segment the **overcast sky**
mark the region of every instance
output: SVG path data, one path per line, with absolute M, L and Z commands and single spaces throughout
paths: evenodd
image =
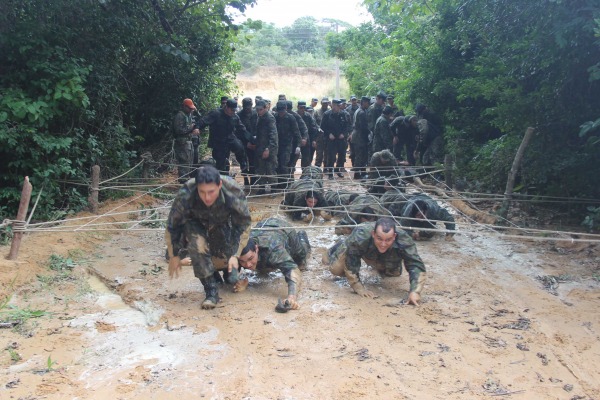
M 318 20 L 326 18 L 338 19 L 349 23 L 356 26 L 363 22 L 369 21 L 371 18 L 366 10 L 361 4 L 362 0 L 258 0 L 255 6 L 247 9 L 244 16 L 240 16 L 236 18 L 236 22 L 241 22 L 248 18 L 273 23 L 278 27 L 290 26 L 297 19 L 303 16 L 312 16 Z

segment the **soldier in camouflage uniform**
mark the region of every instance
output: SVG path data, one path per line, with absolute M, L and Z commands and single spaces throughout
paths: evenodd
M 446 230 L 455 231 L 455 221 L 453 216 L 445 209 L 439 206 L 437 202 L 430 197 L 424 194 L 419 194 L 410 198 L 404 207 L 401 213 L 401 224 L 407 227 L 405 229 L 408 234 L 412 235 L 413 239 L 418 240 L 424 238 L 431 238 L 436 233 L 432 231 L 419 231 L 413 232 L 413 229 L 425 228 L 428 229 L 435 229 L 437 221 L 441 221 L 445 224 Z M 452 240 L 453 234 L 454 233 L 446 233 L 446 240 Z
M 325 137 L 322 130 L 321 125 L 322 120 L 325 113 L 328 109 L 330 103 L 328 98 L 324 97 L 321 101 L 321 108 L 316 109 L 314 113 L 314 117 L 318 127 L 319 127 L 319 134 L 317 140 L 316 147 L 315 166 L 325 168 L 326 164 L 327 150 L 326 151 L 328 141 Z
M 287 186 L 288 182 L 293 179 L 292 171 L 289 167 L 290 157 L 294 148 L 294 153 L 300 154 L 300 150 L 299 146 L 301 141 L 300 131 L 297 123 L 295 117 L 287 112 L 286 101 L 278 101 L 276 107 L 276 113 L 275 117 L 278 136 L 278 141 L 279 145 L 278 152 L 278 167 L 277 172 L 279 176 L 278 179 L 279 183 L 278 188 L 283 189 Z
M 385 106 L 380 117 L 377 119 L 373 133 L 373 143 L 372 147 L 374 152 L 378 152 L 383 150 L 387 150 L 392 151 L 393 147 L 393 136 L 390 127 L 390 123 L 392 119 L 393 115 L 391 107 Z
M 419 138 L 415 152 L 415 158 L 419 158 L 421 165 L 428 166 L 434 165 L 436 163 L 443 163 L 444 159 L 444 144 L 442 135 L 438 127 L 434 125 L 425 119 L 420 119 L 417 123 L 419 134 Z
M 340 109 L 341 100 L 335 98 L 332 102 L 332 108 L 324 113 L 321 124 L 321 128 L 327 141 L 327 153 L 325 174 L 326 173 L 329 179 L 333 179 L 333 174 L 336 173 L 339 177 L 343 177 L 344 166 L 346 157 L 347 141 L 351 127 L 349 121 L 349 115 L 344 111 Z
M 375 221 L 378 217 L 391 215 L 389 211 L 380 204 L 379 199 L 372 195 L 362 194 L 353 199 L 351 203 L 345 208 L 345 216 L 336 224 L 335 233 L 339 235 L 346 235 L 350 234 L 353 228 L 349 226 L 352 226 L 367 222 Z
M 244 175 L 244 182 L 247 186 L 254 184 L 256 171 L 256 158 L 255 149 L 256 151 L 255 135 L 253 121 L 256 121 L 257 116 L 255 111 L 252 106 L 252 98 L 247 97 L 242 100 L 242 109 L 236 113 L 240 120 L 245 127 L 249 135 L 243 137 L 242 143 L 244 144 L 248 163 L 247 171 L 249 175 Z
M 258 100 L 255 107 L 256 112 L 255 117 L 252 123 L 254 131 L 256 147 L 255 152 L 256 174 L 259 176 L 255 183 L 260 188 L 257 194 L 264 194 L 266 185 L 274 184 L 276 180 L 273 176 L 276 172 L 277 166 L 278 142 L 278 136 L 275 118 L 266 108 L 266 103 L 262 100 Z
M 295 181 L 289 186 L 288 190 L 285 194 L 283 202 L 283 206 L 290 206 L 292 220 L 304 220 L 308 222 L 315 216 L 320 214 L 318 210 L 311 210 L 315 207 L 323 207 L 327 205 L 323 195 L 323 189 L 322 172 L 320 168 L 311 166 L 303 169 L 302 175 L 299 180 Z
M 258 223 L 255 228 L 280 228 L 272 230 L 252 230 L 247 244 L 242 250 L 238 259 L 241 266 L 248 269 L 263 272 L 269 272 L 279 269 L 284 277 L 288 286 L 288 294 L 287 301 L 291 309 L 298 309 L 297 296 L 301 282 L 300 270 L 304 270 L 311 248 L 306 232 L 302 230 L 288 229 L 292 226 L 285 221 L 275 218 L 269 218 Z M 242 291 L 248 286 L 247 278 L 238 282 L 233 289 L 237 292 Z
M 408 304 L 419 305 L 420 296 L 426 276 L 425 265 L 418 254 L 416 246 L 412 239 L 404 232 L 396 229 L 395 222 L 390 218 L 381 218 L 374 222 L 358 225 L 349 236 L 341 239 L 327 251 L 323 258 L 323 263 L 329 265 L 330 272 L 337 276 L 346 277 L 351 287 L 357 294 L 369 298 L 374 298 L 373 293 L 365 288 L 360 280 L 361 259 L 368 265 L 373 267 L 384 277 L 393 277 L 402 275 L 402 263 L 409 275 L 410 289 L 407 301 Z
M 195 179 L 190 179 L 179 191 L 173 203 L 168 218 L 165 236 L 169 258 L 169 277 L 177 277 L 181 268 L 180 251 L 185 246 L 191 260 L 195 276 L 200 279 L 207 297 L 202 304 L 202 309 L 213 309 L 219 301 L 215 270 L 224 269 L 230 274 L 225 276 L 229 283 L 236 283 L 238 266 L 236 255 L 239 245 L 241 234 L 250 226 L 251 220 L 244 192 L 232 178 L 220 176 L 218 171 L 212 166 L 205 165 L 197 169 Z
M 308 139 L 306 145 L 301 147 L 302 160 L 301 161 L 301 167 L 303 168 L 307 167 L 311 165 L 314 154 L 316 147 L 316 142 L 318 138 L 319 132 L 319 128 L 316 123 L 314 119 L 306 110 L 306 102 L 300 100 L 297 104 L 297 112 L 300 116 L 306 125 L 308 130 Z
M 326 219 L 330 219 L 330 217 L 336 214 L 341 214 L 345 213 L 346 208 L 354 199 L 360 195 L 360 192 L 344 191 L 335 190 L 325 191 L 324 196 L 327 206 L 331 209 L 326 211 L 322 210 L 321 215 Z
M 199 135 L 200 131 L 194 125 L 191 114 L 196 108 L 191 99 L 185 99 L 182 105 L 182 109 L 176 115 L 172 123 L 171 129 L 174 140 L 174 150 L 178 166 L 178 173 L 180 184 L 188 180 L 191 171 L 192 159 L 192 148 L 191 135 Z
M 406 204 L 410 199 L 412 195 L 407 194 L 402 191 L 398 188 L 392 187 L 383 194 L 379 199 L 381 205 L 387 209 L 394 216 L 398 217 L 402 216 L 402 213 Z
M 401 171 L 397 167 L 397 161 L 391 151 L 386 149 L 378 152 L 373 153 L 370 162 L 370 166 L 369 179 L 376 180 L 380 178 L 393 177 L 397 177 L 402 175 Z
M 368 156 L 369 136 L 371 132 L 369 128 L 367 112 L 370 104 L 370 99 L 366 96 L 362 96 L 360 104 L 360 108 L 355 112 L 354 121 L 354 125 L 350 140 L 352 142 L 354 150 L 354 157 L 353 164 L 355 172 L 354 179 L 363 179 L 366 175 L 366 168 L 368 161 Z
M 375 132 L 374 131 L 377 119 L 380 117 L 386 102 L 387 95 L 381 90 L 377 95 L 373 104 L 368 108 L 367 113 L 368 128 L 371 133 Z M 372 139 L 369 141 L 368 154 L 368 158 L 369 160 L 373 153 L 373 144 Z

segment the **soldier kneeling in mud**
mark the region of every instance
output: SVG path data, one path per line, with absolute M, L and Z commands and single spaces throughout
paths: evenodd
M 288 229 L 292 226 L 285 221 L 275 218 L 269 218 L 259 222 L 251 232 L 247 243 L 242 250 L 238 260 L 241 267 L 261 273 L 267 273 L 278 269 L 282 273 L 288 286 L 288 295 L 285 302 L 280 301 L 276 309 L 280 312 L 285 312 L 289 309 L 298 309 L 297 296 L 301 282 L 300 270 L 305 270 L 307 259 L 311 251 L 311 247 L 306 232 L 302 230 Z M 248 285 L 248 278 L 238 280 L 234 287 L 234 292 L 242 292 Z M 264 230 L 261 228 L 277 228 Z
M 401 230 L 397 230 L 394 219 L 383 217 L 374 222 L 358 225 L 349 236 L 338 241 L 323 255 L 323 263 L 329 266 L 330 272 L 334 275 L 347 278 L 350 285 L 355 292 L 363 297 L 372 298 L 376 296 L 365 288 L 360 279 L 361 258 L 368 265 L 374 267 L 383 276 L 393 277 L 401 275 L 403 263 L 409 275 L 410 289 L 407 301 L 408 304 L 418 305 L 420 300 L 420 293 L 425 282 L 426 272 L 425 266 L 417 251 L 416 245 L 409 235 Z
M 316 207 L 325 207 L 327 204 L 323 195 L 323 183 L 322 178 L 323 174 L 321 168 L 310 166 L 304 168 L 301 176 L 299 180 L 293 182 L 289 187 L 284 196 L 283 205 L 288 206 L 291 210 L 291 217 L 295 220 L 302 220 L 309 223 L 313 217 L 320 214 L 319 210 L 312 210 Z

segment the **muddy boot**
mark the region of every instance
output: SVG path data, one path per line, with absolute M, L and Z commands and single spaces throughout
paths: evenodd
M 217 283 L 214 274 L 206 278 L 200 279 L 205 291 L 206 297 L 201 306 L 203 310 L 204 309 L 214 309 L 219 301 Z

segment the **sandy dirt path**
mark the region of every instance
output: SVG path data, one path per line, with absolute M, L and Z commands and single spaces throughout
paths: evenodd
M 214 311 L 202 311 L 203 289 L 188 266 L 178 280 L 169 280 L 161 230 L 110 235 L 93 233 L 27 236 L 21 264 L 0 263 L 0 276 L 6 292 L 16 267 L 43 277 L 15 289 L 8 307 L 42 309 L 52 314 L 27 321 L 20 329 L 0 329 L 3 349 L 0 359 L 3 368 L 0 398 L 5 399 L 143 399 L 368 399 L 461 399 L 494 397 L 528 399 L 600 399 L 599 251 L 595 246 L 506 240 L 477 226 L 466 227 L 451 243 L 439 238 L 418 242 L 418 249 L 429 270 L 421 307 L 400 304 L 407 294 L 408 276 L 382 279 L 371 269 L 363 269 L 365 283 L 379 296 L 371 301 L 354 295 L 344 279 L 334 278 L 321 263 L 321 250 L 334 242 L 333 221 L 317 220 L 313 224 L 327 229 L 308 230 L 314 250 L 303 279 L 299 310 L 280 315 L 273 310 L 277 299 L 287 293 L 282 275 L 252 276 L 248 290 L 235 295 L 226 285 L 220 289 L 222 301 Z M 51 253 L 73 256 L 79 266 L 60 280 L 43 265 Z M 277 213 L 279 197 L 254 204 L 254 220 Z M 552 294 L 537 277 L 560 276 L 562 280 Z M 16 362 L 12 357 L 15 352 L 22 358 Z

